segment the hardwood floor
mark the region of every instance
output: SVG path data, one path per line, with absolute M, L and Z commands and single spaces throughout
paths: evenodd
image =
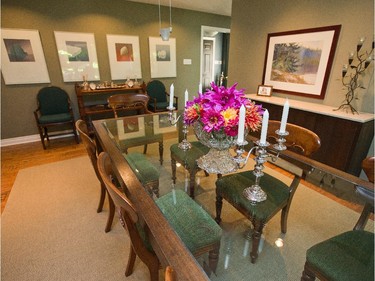
M 82 143 L 76 145 L 74 138 L 70 137 L 68 138 L 64 138 L 52 140 L 50 146 L 44 151 L 40 142 L 38 142 L 9 146 L 1 148 L 1 212 L 3 212 L 8 198 L 19 170 L 30 167 L 64 160 L 85 155 L 87 155 L 86 150 Z M 310 183 L 303 181 L 303 184 L 312 189 L 360 213 L 363 207 L 360 205 L 345 201 L 333 195 Z M 280 172 L 288 176 L 288 173 L 272 165 L 267 163 Z
M 43 148 L 41 142 L 36 142 L 11 146 L 1 147 L 1 212 L 3 212 L 8 198 L 19 170 L 30 167 L 69 159 L 76 157 L 82 156 L 87 154 L 85 147 L 81 144 L 76 144 L 74 138 L 71 137 L 67 138 L 63 138 L 52 140 L 49 147 L 45 150 Z

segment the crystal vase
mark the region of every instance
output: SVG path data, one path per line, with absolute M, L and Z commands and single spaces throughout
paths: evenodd
M 235 146 L 237 141 L 237 137 L 232 137 L 227 135 L 223 132 L 213 132 L 209 133 L 203 130 L 203 125 L 199 122 L 194 122 L 194 131 L 197 138 L 201 143 L 210 148 L 209 152 L 205 155 L 201 157 L 197 161 L 198 167 L 210 173 L 219 174 L 225 174 L 233 172 L 238 169 L 238 165 L 235 161 L 229 150 L 231 147 Z

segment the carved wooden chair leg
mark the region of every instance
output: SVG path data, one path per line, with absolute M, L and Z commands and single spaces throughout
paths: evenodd
M 258 256 L 260 240 L 264 226 L 263 222 L 253 221 L 254 230 L 252 236 L 252 249 L 250 253 L 251 261 L 251 263 L 255 263 Z
M 126 269 L 125 274 L 126 277 L 130 276 L 133 272 L 133 270 L 136 258 L 136 254 L 134 250 L 132 245 L 131 244 L 129 252 L 128 261 Z
M 366 202 L 363 210 L 354 228 L 354 230 L 363 230 L 367 222 L 370 215 L 370 214 L 374 212 L 374 205 L 371 203 Z
M 150 264 L 146 264 L 149 270 L 151 279 L 149 280 L 154 281 L 159 281 L 159 264 L 149 263 Z
M 109 194 L 108 193 L 109 209 L 109 213 L 105 230 L 106 233 L 110 231 L 111 229 L 112 223 L 114 218 L 115 210 L 115 206 L 113 201 Z
M 316 279 L 315 274 L 308 268 L 308 264 L 306 261 L 304 268 L 304 270 L 301 277 L 301 281 L 314 281 Z
M 219 256 L 220 244 L 218 244 L 218 246 L 214 249 L 209 252 L 209 257 L 208 255 L 209 261 L 209 266 L 212 271 L 212 272 L 216 273 L 217 266 L 218 264 Z
M 147 144 L 145 144 L 144 147 L 143 154 L 146 154 L 147 152 Z
M 160 164 L 163 165 L 163 152 L 164 148 L 163 146 L 163 142 L 161 142 L 163 141 L 159 142 L 159 150 L 160 160 Z
M 290 207 L 290 204 L 289 204 L 283 208 L 281 214 L 281 232 L 285 234 L 287 231 L 287 225 L 288 215 Z
M 99 204 L 97 209 L 97 213 L 103 212 L 102 211 L 105 199 L 106 191 L 105 185 L 103 184 L 101 184 L 101 190 Z
M 173 183 L 176 184 L 176 160 L 172 158 L 171 160 L 172 176 Z
M 195 194 L 195 178 L 197 171 L 194 169 L 189 171 L 190 177 L 190 184 L 189 188 L 190 188 L 189 194 L 190 192 L 190 196 L 193 200 L 195 196 L 194 192 Z
M 221 221 L 221 212 L 222 210 L 223 198 L 219 195 L 217 193 L 216 198 L 216 216 L 215 220 L 219 225 Z

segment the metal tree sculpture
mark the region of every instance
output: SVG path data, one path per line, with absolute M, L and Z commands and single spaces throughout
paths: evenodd
M 374 48 L 374 40 L 372 43 L 372 48 L 369 52 L 365 51 L 364 53 L 360 54 L 361 49 L 365 40 L 364 36 L 358 41 L 356 52 L 351 52 L 349 55 L 349 68 L 347 64 L 343 65 L 342 74 L 342 84 L 348 89 L 345 98 L 341 106 L 335 110 L 344 110 L 348 111 L 350 109 L 353 114 L 358 112 L 351 103 L 354 99 L 358 99 L 355 94 L 355 90 L 358 88 L 365 89 L 359 79 L 363 73 L 369 66 L 373 59 L 372 55 Z

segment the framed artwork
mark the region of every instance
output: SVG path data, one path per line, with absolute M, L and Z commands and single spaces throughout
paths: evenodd
M 139 43 L 139 36 L 112 35 L 107 35 L 107 41 L 109 58 L 110 64 L 111 76 L 112 80 L 129 79 L 137 79 L 142 77 L 141 68 L 140 50 Z
M 335 26 L 331 26 L 300 30 L 268 34 L 265 62 L 263 77 L 263 84 L 273 86 L 273 90 L 278 92 L 320 99 L 324 98 L 332 65 L 333 60 L 341 27 L 340 24 Z
M 272 95 L 272 91 L 273 87 L 268 85 L 260 85 L 258 86 L 257 95 L 260 96 L 270 96 Z
M 2 72 L 5 84 L 9 85 L 16 84 L 50 83 L 50 79 L 38 30 L 6 29 L 1 29 L 1 50 Z
M 145 135 L 145 128 L 144 117 L 136 117 L 132 118 L 127 118 L 125 124 L 124 120 L 117 120 L 117 124 L 118 134 L 119 140 L 125 140 L 140 137 L 144 137 Z
M 54 31 L 55 39 L 62 72 L 64 82 L 72 82 L 83 81 L 85 77 L 89 81 L 99 81 L 100 79 L 99 69 L 96 50 L 94 34 L 88 33 L 78 33 Z
M 169 114 L 167 113 L 164 114 L 158 114 L 153 116 L 154 134 L 166 133 L 171 132 L 175 132 L 177 131 L 177 127 L 176 124 L 172 126 L 169 120 Z M 177 117 L 177 112 L 173 112 L 173 119 L 175 120 Z
M 151 78 L 157 78 L 176 77 L 176 38 L 169 38 L 169 41 L 164 41 L 159 37 L 149 37 L 150 66 L 151 68 Z

